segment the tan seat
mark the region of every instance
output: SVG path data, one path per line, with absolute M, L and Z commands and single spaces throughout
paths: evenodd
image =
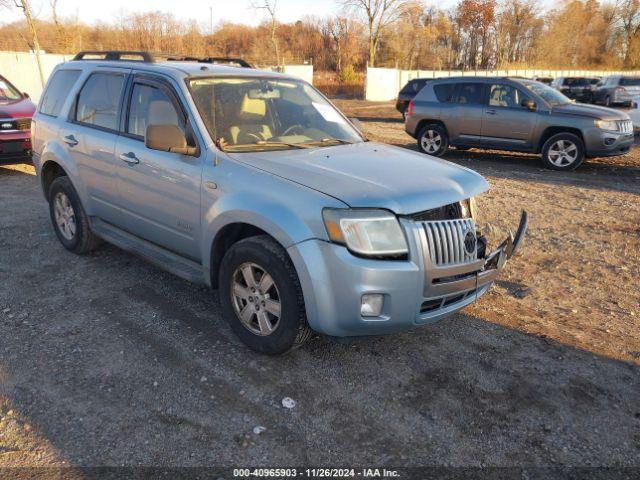
M 238 115 L 239 124 L 229 127 L 229 133 L 233 144 L 255 143 L 261 140 L 267 140 L 273 137 L 272 130 L 267 122 L 266 102 L 262 99 L 252 99 L 245 95 L 242 101 L 240 111 Z

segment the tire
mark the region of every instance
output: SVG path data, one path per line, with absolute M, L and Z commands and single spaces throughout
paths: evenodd
M 258 352 L 271 355 L 283 354 L 304 344 L 314 332 L 308 327 L 302 290 L 297 274 L 285 250 L 269 236 L 263 235 L 245 239 L 238 242 L 229 249 L 222 260 L 219 276 L 220 300 L 223 312 L 232 329 L 244 344 Z M 273 281 L 262 284 L 266 274 Z M 280 317 L 276 316 L 273 312 L 280 312 Z
M 542 160 L 545 166 L 551 169 L 564 171 L 573 170 L 580 166 L 584 160 L 585 156 L 585 149 L 583 141 L 577 135 L 570 133 L 559 133 L 549 138 L 545 143 L 542 149 Z
M 91 231 L 88 217 L 85 212 L 75 189 L 67 176 L 60 176 L 53 181 L 49 189 L 49 206 L 51 222 L 57 237 L 65 249 L 77 254 L 86 253 L 98 247 L 101 240 Z
M 418 136 L 417 141 L 418 147 L 422 153 L 434 156 L 439 157 L 445 154 L 449 145 L 449 140 L 447 132 L 443 126 L 436 124 L 429 124 L 422 128 Z
M 604 102 L 604 106 L 608 107 L 612 107 L 612 105 L 611 101 L 610 96 L 607 95 L 605 98 Z

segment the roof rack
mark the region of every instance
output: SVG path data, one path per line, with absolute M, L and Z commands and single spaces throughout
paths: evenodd
M 236 65 L 242 68 L 253 68 L 253 66 L 242 58 L 234 57 L 203 57 L 181 56 L 169 56 L 166 61 L 176 61 L 193 62 L 204 63 L 219 64 Z
M 146 63 L 155 63 L 155 58 L 151 53 L 144 51 L 116 51 L 118 50 L 100 51 L 96 50 L 94 51 L 82 51 L 75 55 L 73 59 L 74 61 L 85 60 L 95 60 L 118 61 L 140 61 Z M 99 57 L 97 58 L 86 58 L 88 57 Z M 135 57 L 133 58 L 126 58 L 128 57 Z
M 164 59 L 168 61 L 196 62 L 201 63 L 219 64 L 236 65 L 242 68 L 253 68 L 253 66 L 242 58 L 234 57 L 205 57 L 185 56 L 162 54 L 155 55 L 147 51 L 131 51 L 109 50 L 104 51 L 96 50 L 82 51 L 75 55 L 73 61 L 90 60 L 121 61 L 133 61 L 147 63 L 154 63 L 159 59 Z

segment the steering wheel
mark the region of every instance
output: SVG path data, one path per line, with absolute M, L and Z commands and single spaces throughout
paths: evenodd
M 293 125 L 285 130 L 282 134 L 281 136 L 285 136 L 299 134 L 303 134 L 303 126 L 299 124 L 295 124 L 297 125 Z M 296 132 L 297 129 L 297 134 Z

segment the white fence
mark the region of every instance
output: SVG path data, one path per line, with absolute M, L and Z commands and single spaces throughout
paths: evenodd
M 0 74 L 6 78 L 19 89 L 24 92 L 28 93 L 34 102 L 38 102 L 42 92 L 42 88 L 35 55 L 27 52 L 6 52 L 0 51 Z M 273 67 L 273 70 L 280 70 L 287 74 L 301 78 L 311 84 L 313 80 L 313 65 L 286 65 L 278 69 Z M 46 81 L 55 66 L 71 59 L 74 55 L 41 54 L 40 56 L 43 68 L 43 73 Z
M 367 68 L 365 83 L 365 99 L 371 101 L 386 101 L 395 99 L 400 89 L 410 80 L 416 78 L 439 78 L 457 76 L 518 76 L 528 78 L 536 76 L 556 77 L 563 76 L 588 76 L 599 77 L 617 74 L 639 74 L 639 71 L 606 71 L 584 70 L 541 70 L 527 69 L 467 71 L 453 70 L 402 70 L 387 68 L 371 68 Z

